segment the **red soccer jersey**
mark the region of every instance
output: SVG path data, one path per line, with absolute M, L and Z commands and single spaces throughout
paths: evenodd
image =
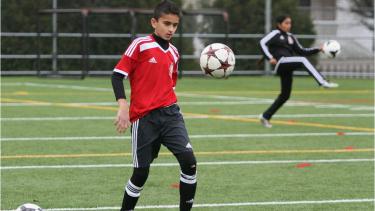
M 135 39 L 129 46 L 116 66 L 114 71 L 122 74 L 130 80 L 131 91 L 130 110 L 130 121 L 133 122 L 144 116 L 149 112 L 155 109 L 171 105 L 177 102 L 177 98 L 174 91 L 177 79 L 178 64 L 179 56 L 177 49 L 171 44 L 169 44 L 169 48 L 165 50 L 156 42 L 152 35 Z

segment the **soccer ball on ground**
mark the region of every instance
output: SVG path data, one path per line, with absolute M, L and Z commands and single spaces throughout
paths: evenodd
M 24 204 L 20 206 L 15 210 L 17 211 L 43 211 L 42 208 L 41 208 L 37 205 L 29 203 L 25 203 L 27 204 Z
M 325 42 L 324 41 L 323 48 L 323 53 L 329 57 L 331 58 L 335 58 L 341 51 L 341 47 L 339 43 L 335 40 L 330 40 Z
M 226 78 L 233 72 L 235 64 L 235 57 L 233 51 L 227 46 L 223 44 L 219 43 L 214 43 L 207 46 L 202 52 L 200 58 L 200 66 L 204 74 L 216 78 Z

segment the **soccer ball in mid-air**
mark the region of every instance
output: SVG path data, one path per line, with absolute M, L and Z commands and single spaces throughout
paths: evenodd
M 331 58 L 335 58 L 341 51 L 341 47 L 339 43 L 335 40 L 330 40 L 325 42 L 324 41 L 323 48 L 323 53 L 329 57 Z
M 233 51 L 227 46 L 223 44 L 219 43 L 213 43 L 204 48 L 201 54 L 200 59 L 200 66 L 204 74 L 216 78 L 226 78 L 233 72 L 235 64 L 235 57 Z
M 15 210 L 17 211 L 43 211 L 42 208 L 41 208 L 37 205 L 29 203 L 25 203 L 27 204 L 24 204 L 20 206 Z

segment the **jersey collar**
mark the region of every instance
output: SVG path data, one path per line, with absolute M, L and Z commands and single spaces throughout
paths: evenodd
M 153 38 L 163 50 L 164 51 L 168 51 L 169 49 L 169 41 L 163 39 L 155 34 L 150 35 L 153 37 Z

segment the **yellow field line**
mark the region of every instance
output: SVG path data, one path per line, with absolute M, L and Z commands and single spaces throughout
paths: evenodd
M 323 89 L 313 90 L 297 90 L 292 92 L 295 93 L 299 93 L 303 94 L 310 93 L 318 94 L 331 93 L 337 93 L 335 94 L 342 93 L 356 94 L 363 93 L 372 93 L 375 91 L 371 89 L 363 89 L 355 90 L 351 89 L 341 90 L 329 90 L 322 88 Z M 213 91 L 191 91 L 191 93 L 201 93 L 205 94 L 220 93 L 278 93 L 281 91 L 277 90 L 241 90 L 237 91 L 219 91 L 221 92 Z
M 284 125 L 303 126 L 310 127 L 325 128 L 345 130 L 373 132 L 375 131 L 375 128 L 371 128 L 357 127 L 338 125 L 326 124 L 306 122 L 294 122 L 278 120 L 273 120 L 272 122 L 273 124 Z M 6 98 L 1 98 L 2 101 L 9 102 L 15 102 L 34 103 L 36 104 L 49 103 L 52 105 L 61 107 L 78 108 L 83 108 L 100 110 L 104 110 L 117 111 L 117 108 L 113 107 L 106 106 L 84 105 L 64 103 L 55 103 L 39 101 L 31 100 L 22 100 Z M 206 117 L 210 119 L 215 119 L 228 120 L 244 122 L 253 122 L 258 124 L 259 120 L 254 118 L 232 117 L 220 115 L 206 114 L 188 113 L 184 113 L 184 114 L 195 117 Z
M 297 154 L 320 153 L 349 153 L 370 152 L 374 152 L 375 148 L 362 148 L 358 149 L 324 149 L 290 150 L 239 150 L 229 151 L 231 150 L 219 151 L 213 151 L 193 152 L 197 155 L 230 155 L 253 154 Z M 29 155 L 15 155 L 1 156 L 1 159 L 12 159 L 33 158 L 73 158 L 96 157 L 121 157 L 132 156 L 132 153 L 97 153 L 95 154 L 91 153 L 89 154 L 63 154 Z M 173 155 L 169 152 L 162 152 L 158 155 L 164 156 L 168 156 Z
M 338 125 L 326 124 L 317 123 L 303 122 L 294 122 L 278 120 L 272 120 L 272 124 L 284 125 L 303 126 L 313 127 L 324 128 L 338 129 L 345 130 L 361 131 L 370 132 L 374 132 L 375 130 L 374 128 L 369 128 L 355 127 Z M 187 113 L 183 113 L 194 117 L 205 117 L 213 119 L 230 120 L 238 121 L 243 122 L 254 122 L 259 123 L 259 119 L 253 118 L 234 117 L 219 115 L 205 114 Z
M 375 91 L 368 89 L 369 90 L 364 89 L 366 90 L 301 90 L 293 91 L 293 94 L 370 94 L 374 92 Z M 3 97 L 4 96 L 15 96 L 36 95 L 56 95 L 56 92 L 34 92 L 21 91 L 17 91 L 15 92 L 2 92 Z M 238 90 L 240 91 L 220 91 L 220 95 L 221 94 L 226 93 L 232 93 L 236 94 L 240 93 L 259 94 L 277 94 L 280 92 L 276 90 L 264 91 L 260 90 L 248 91 L 242 91 Z M 91 92 L 76 90 L 73 92 L 57 92 L 60 95 L 78 95 L 99 94 L 103 94 L 107 95 L 109 93 L 105 92 Z M 215 91 L 195 92 L 194 91 L 189 93 L 210 94 L 212 94 L 219 93 L 219 92 Z M 187 92 L 181 92 L 182 94 Z
M 87 105 L 72 104 L 64 103 L 53 103 L 53 105 L 64 107 L 79 108 L 84 108 L 91 109 L 102 110 L 117 111 L 118 109 L 114 107 L 104 106 Z
M 23 103 L 38 104 L 42 104 L 49 103 L 51 102 L 47 102 L 32 100 L 24 100 L 9 98 L 1 98 L 1 102 L 3 103 L 4 102 L 19 103 Z

